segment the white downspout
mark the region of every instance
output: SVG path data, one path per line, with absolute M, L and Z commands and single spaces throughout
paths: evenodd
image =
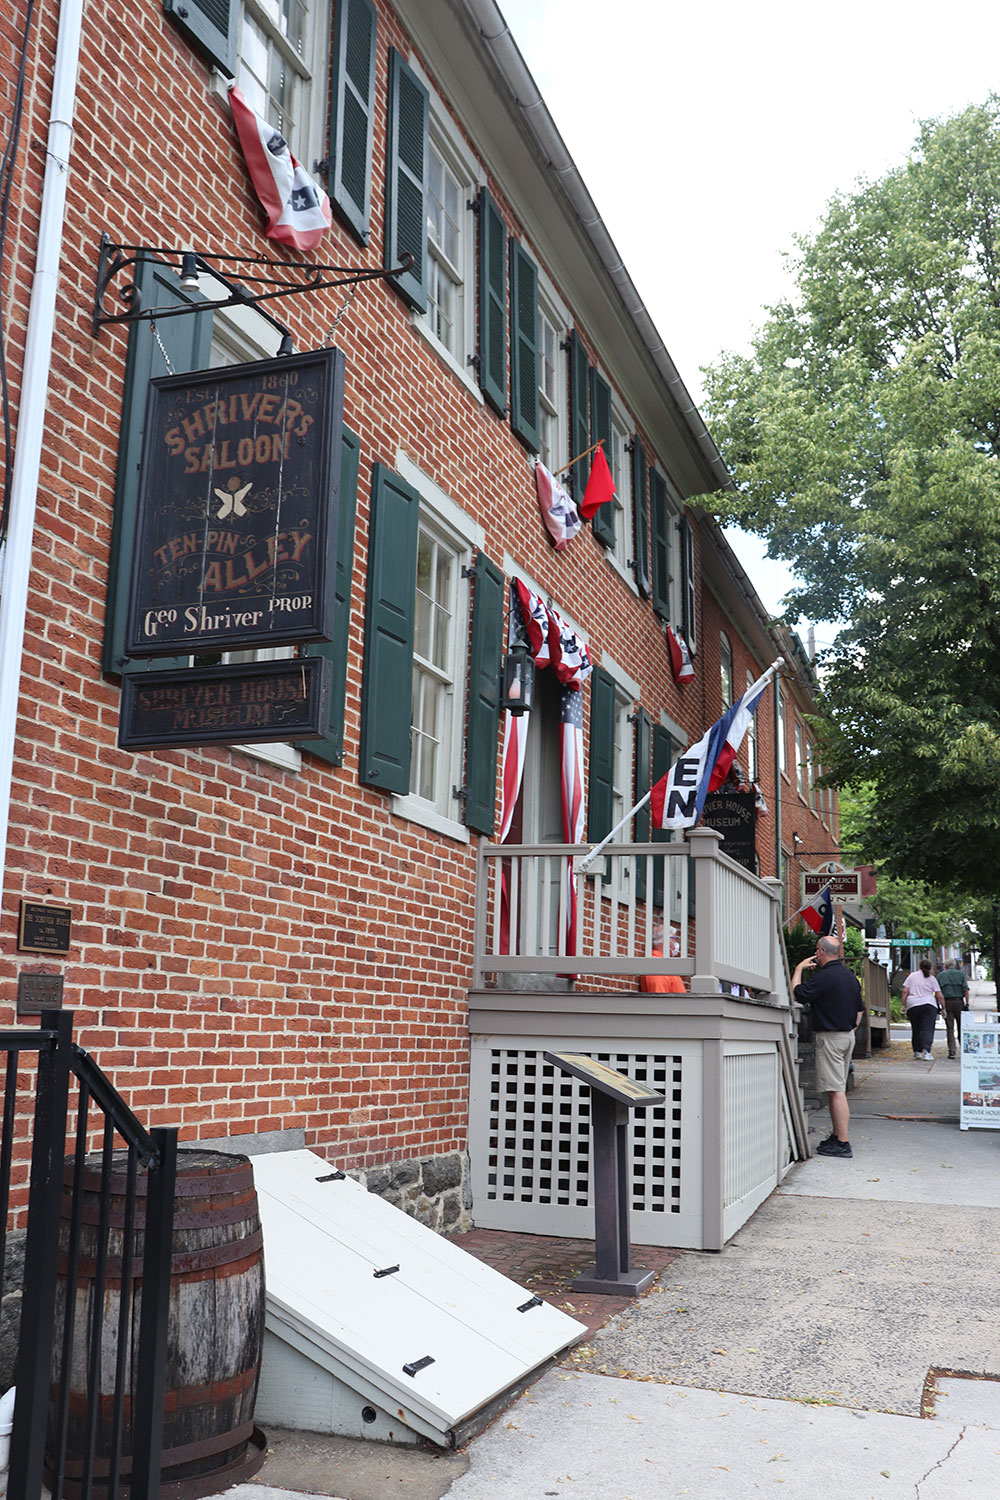
M 65 217 L 65 208 L 82 27 L 83 0 L 61 0 L 35 270 L 31 291 L 10 500 L 9 521 L 0 591 L 0 892 L 3 886 L 9 828 L 13 762 L 28 589 L 55 314 L 55 305 Z

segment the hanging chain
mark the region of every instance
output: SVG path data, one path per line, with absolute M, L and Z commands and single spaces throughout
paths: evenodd
M 326 348 L 331 347 L 337 330 L 341 322 L 344 318 L 357 292 L 360 282 L 356 281 L 351 284 L 346 294 L 343 302 L 330 327 L 324 337 L 321 347 Z
M 175 371 L 169 356 L 160 335 L 155 321 L 151 320 L 150 325 L 152 333 L 162 355 L 169 375 L 173 375 Z

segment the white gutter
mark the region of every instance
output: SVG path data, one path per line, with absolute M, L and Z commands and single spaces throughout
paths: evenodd
M 0 892 L 3 884 L 8 838 L 14 749 L 31 558 L 52 347 L 56 297 L 65 218 L 65 208 L 82 27 L 83 0 L 61 0 L 35 270 L 31 291 L 17 427 L 6 549 L 0 591 Z
M 616 287 L 646 349 L 666 383 L 680 415 L 720 488 L 729 490 L 735 487 L 725 463 L 628 273 L 591 196 L 555 124 L 495 0 L 462 0 L 526 124 L 552 174 L 556 177 L 603 264 L 604 270 Z

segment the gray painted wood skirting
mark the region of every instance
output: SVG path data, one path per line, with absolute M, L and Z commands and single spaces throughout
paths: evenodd
M 783 1006 L 743 1000 L 721 994 L 708 996 L 582 992 L 567 993 L 477 990 L 469 992 L 469 1023 L 472 1036 L 576 1036 L 595 1040 L 628 1038 L 645 1041 L 696 1040 L 775 1040 L 788 1029 L 788 1010 Z

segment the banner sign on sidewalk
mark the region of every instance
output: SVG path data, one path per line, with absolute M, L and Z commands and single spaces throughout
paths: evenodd
M 964 1130 L 970 1127 L 1000 1129 L 1000 1016 L 991 1014 L 985 1019 L 972 1019 L 974 1012 L 963 1012 L 961 1028 L 961 1071 L 960 1128 Z

